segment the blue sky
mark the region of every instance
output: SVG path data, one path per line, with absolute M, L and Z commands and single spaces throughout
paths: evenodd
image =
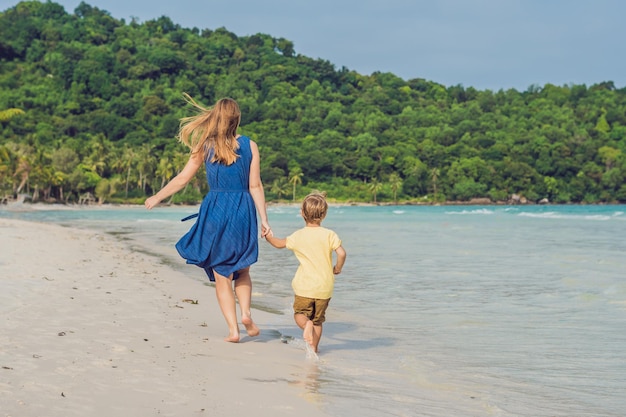
M 165 15 L 182 26 L 214 29 L 223 27 L 239 36 L 262 33 L 291 40 L 297 53 L 330 61 L 337 69 L 344 67 L 368 75 L 375 71 L 391 72 L 404 79 L 423 78 L 444 84 L 495 90 L 513 88 L 523 91 L 533 84 L 592 84 L 612 80 L 618 88 L 626 87 L 626 1 L 618 0 L 290 0 L 87 0 L 88 4 L 109 11 L 113 17 L 127 19 L 135 16 L 141 22 Z M 81 0 L 57 0 L 70 14 Z M 16 0 L 0 0 L 0 11 L 17 4 Z

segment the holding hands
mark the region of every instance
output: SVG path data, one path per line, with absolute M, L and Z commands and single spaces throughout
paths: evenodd
M 273 234 L 271 230 L 271 228 L 268 222 L 262 222 L 261 227 L 261 234 L 262 238 L 266 238 L 269 234 L 270 237 L 274 235 Z

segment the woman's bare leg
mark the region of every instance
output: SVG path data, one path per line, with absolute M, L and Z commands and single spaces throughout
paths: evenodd
M 247 333 L 251 338 L 259 335 L 260 331 L 251 318 L 251 304 L 252 284 L 248 266 L 248 268 L 238 271 L 239 276 L 235 281 L 235 291 L 241 312 L 242 322 L 246 329 Z
M 239 330 L 237 320 L 235 294 L 233 293 L 232 282 L 232 275 L 228 277 L 223 276 L 214 271 L 216 294 L 220 308 L 229 328 L 229 336 L 223 340 L 234 343 L 239 342 Z

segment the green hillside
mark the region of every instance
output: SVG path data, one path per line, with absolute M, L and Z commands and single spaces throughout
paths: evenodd
M 76 202 L 88 192 L 105 202 L 139 202 L 174 176 L 185 164 L 189 151 L 175 139 L 179 119 L 192 111 L 182 98 L 184 91 L 207 106 L 226 95 L 239 101 L 243 114 L 241 131 L 259 144 L 267 200 L 296 200 L 312 189 L 327 191 L 331 202 L 399 202 L 468 201 L 476 197 L 506 202 L 514 194 L 533 202 L 543 199 L 560 203 L 626 202 L 626 88 L 617 89 L 611 80 L 591 85 L 531 86 L 525 91 L 482 91 L 462 86 L 445 86 L 422 79 L 404 80 L 388 72 L 365 75 L 296 53 L 293 42 L 266 34 L 239 37 L 224 28 L 184 28 L 165 17 L 141 23 L 115 19 L 107 12 L 82 2 L 72 13 L 56 3 L 27 1 L 0 12 L 0 196 L 28 193 L 37 201 Z M 173 198 L 173 202 L 198 202 L 207 189 L 201 172 L 194 183 Z

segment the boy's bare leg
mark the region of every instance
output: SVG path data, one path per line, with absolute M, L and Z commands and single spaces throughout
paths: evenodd
M 216 294 L 220 308 L 229 328 L 229 335 L 223 340 L 234 343 L 239 342 L 239 330 L 237 322 L 235 294 L 233 293 L 232 282 L 232 276 L 226 277 L 220 275 L 214 271 Z
M 322 324 L 318 325 L 313 325 L 312 344 L 311 342 L 314 352 L 318 353 L 318 347 L 322 334 L 323 328 Z
M 307 317 L 303 314 L 294 314 L 294 318 L 296 323 L 303 331 L 303 338 L 307 344 L 314 348 L 313 341 L 314 343 L 314 326 L 312 321 Z
M 248 267 L 239 271 L 239 276 L 235 281 L 235 291 L 241 312 L 241 320 L 246 329 L 248 336 L 252 337 L 259 336 L 260 331 L 251 318 L 251 302 L 252 284 Z

